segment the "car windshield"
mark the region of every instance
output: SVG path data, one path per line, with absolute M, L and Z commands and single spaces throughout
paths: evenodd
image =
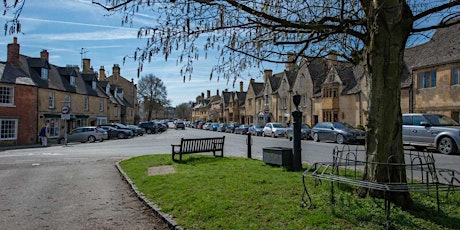
M 434 126 L 459 126 L 459 124 L 451 118 L 444 115 L 430 114 L 425 114 L 424 117 Z
M 301 127 L 301 129 L 310 129 L 310 126 L 307 124 L 302 124 Z
M 333 123 L 334 128 L 343 130 L 344 129 L 354 129 L 354 127 L 346 123 L 334 122 Z
M 273 127 L 276 128 L 283 128 L 283 125 L 279 123 L 273 123 Z

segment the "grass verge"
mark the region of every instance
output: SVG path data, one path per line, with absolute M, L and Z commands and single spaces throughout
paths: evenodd
M 284 168 L 270 166 L 259 160 L 227 157 L 221 158 L 199 155 L 187 155 L 181 163 L 173 162 L 169 153 L 164 155 L 149 155 L 132 158 L 119 163 L 121 167 L 144 196 L 174 218 L 178 224 L 187 229 L 384 229 L 385 217 L 383 200 L 371 198 L 357 198 L 350 187 L 339 185 L 335 191 L 336 205 L 330 205 L 330 182 L 324 182 L 316 187 L 313 179 L 307 178 L 307 186 L 315 205 L 315 209 L 301 208 L 301 200 L 303 191 L 302 172 L 288 172 Z M 392 226 L 396 229 L 460 229 L 460 194 L 457 192 L 447 198 L 443 192 L 441 198 L 441 212 L 437 212 L 434 194 L 417 193 L 411 194 L 419 210 L 407 212 L 392 204 L 391 211 Z M 172 165 L 177 172 L 171 174 L 148 176 L 148 168 L 161 165 Z

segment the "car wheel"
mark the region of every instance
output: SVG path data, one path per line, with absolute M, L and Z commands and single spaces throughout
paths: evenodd
M 317 133 L 314 133 L 313 135 L 313 139 L 315 142 L 319 142 L 319 138 Z
M 339 144 L 343 144 L 344 143 L 344 139 L 343 135 L 339 134 L 337 134 L 336 138 L 336 142 Z
M 275 133 L 273 131 L 271 135 L 272 138 L 276 138 Z
M 457 152 L 457 147 L 455 143 L 451 138 L 447 137 L 443 137 L 438 143 L 437 147 L 438 151 L 444 154 L 448 154 L 446 155 L 452 154 L 456 152 Z
M 91 136 L 88 137 L 88 142 L 92 143 L 96 141 L 96 138 L 95 137 L 91 135 Z
M 146 129 L 146 133 L 148 134 L 152 134 L 152 130 L 150 129 Z
M 289 136 L 289 141 L 292 141 L 293 139 L 293 137 L 291 136 Z
M 117 138 L 120 139 L 124 139 L 125 138 L 125 134 L 120 132 L 119 134 L 118 132 Z

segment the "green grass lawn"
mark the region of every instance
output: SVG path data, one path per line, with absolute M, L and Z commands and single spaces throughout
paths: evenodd
M 121 167 L 145 197 L 160 207 L 164 213 L 171 215 L 179 225 L 188 229 L 385 229 L 385 217 L 383 199 L 359 198 L 353 194 L 353 190 L 346 186 L 338 186 L 335 190 L 336 205 L 330 205 L 330 183 L 325 181 L 320 185 L 314 188 L 314 179 L 307 177 L 307 185 L 316 208 L 310 209 L 301 207 L 303 189 L 302 172 L 290 172 L 281 167 L 270 166 L 259 160 L 227 157 L 221 158 L 199 155 L 186 155 L 181 163 L 173 162 L 169 153 L 164 155 L 151 155 L 136 157 L 120 162 Z M 392 226 L 396 229 L 460 229 L 460 192 L 448 197 L 448 200 L 442 192 L 441 212 L 437 213 L 435 196 L 417 193 L 411 194 L 419 210 L 409 212 L 401 210 L 398 206 L 391 206 Z M 172 165 L 177 172 L 171 174 L 148 176 L 148 168 L 161 165 Z

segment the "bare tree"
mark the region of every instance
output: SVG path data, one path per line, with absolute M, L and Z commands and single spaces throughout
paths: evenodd
M 169 101 L 167 98 L 167 93 L 166 88 L 163 83 L 161 79 L 158 78 L 152 74 L 148 74 L 140 79 L 138 82 L 138 96 L 141 102 L 144 106 L 144 111 L 145 109 L 146 113 L 147 120 L 151 120 L 153 112 L 157 112 L 163 110 L 165 106 L 169 105 Z
M 178 118 L 183 119 L 190 119 L 191 117 L 192 111 L 191 102 L 187 103 L 182 103 L 177 106 L 176 107 L 176 114 Z

